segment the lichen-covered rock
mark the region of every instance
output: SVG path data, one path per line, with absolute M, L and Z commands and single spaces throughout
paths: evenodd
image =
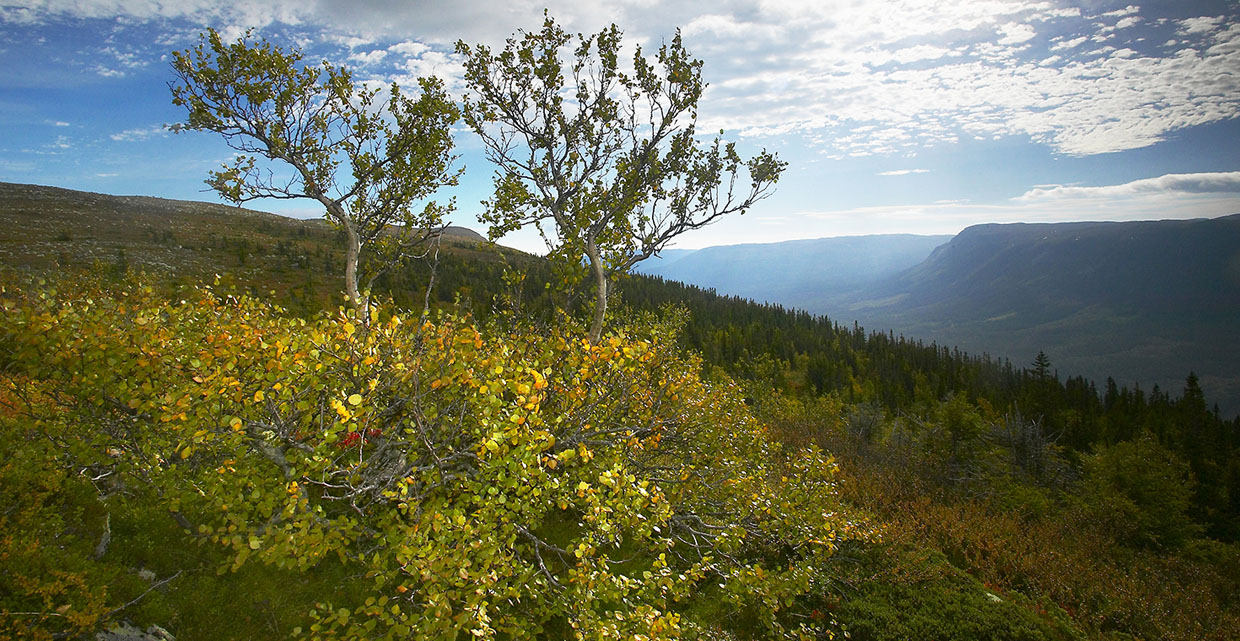
M 123 622 L 107 630 L 96 634 L 95 641 L 175 641 L 175 637 L 166 630 L 156 625 L 152 625 L 143 630 L 127 622 Z

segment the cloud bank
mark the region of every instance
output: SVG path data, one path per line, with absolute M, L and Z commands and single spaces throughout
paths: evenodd
M 1158 177 L 1133 181 L 1118 185 L 1089 187 L 1056 185 L 1035 187 L 1013 201 L 1022 203 L 1047 202 L 1068 199 L 1126 198 L 1147 195 L 1203 194 L 1240 194 L 1240 172 L 1215 172 L 1213 173 L 1169 174 Z
M 910 153 L 944 143 L 1021 136 L 1069 156 L 1102 154 L 1150 146 L 1185 128 L 1240 117 L 1240 9 L 1229 5 L 1230 15 L 1163 16 L 1164 6 L 1102 1 L 1084 9 L 1055 0 L 869 0 L 865 2 L 805 0 L 621 0 L 547 1 L 549 12 L 572 31 L 593 31 L 614 20 L 650 50 L 680 24 L 689 49 L 707 61 L 708 92 L 701 113 L 704 131 L 721 128 L 757 139 L 797 135 L 831 158 Z M 68 20 L 109 20 L 120 33 L 129 26 L 163 21 L 189 34 L 209 25 L 234 35 L 246 27 L 288 29 L 308 44 L 337 47 L 336 55 L 370 74 L 400 80 L 435 72 L 457 86 L 461 68 L 450 48 L 457 38 L 499 44 L 517 28 L 537 28 L 543 4 L 469 0 L 432 4 L 399 0 L 163 0 L 16 0 L 0 8 L 0 21 L 12 26 L 35 27 Z M 99 67 L 99 74 L 120 74 L 143 63 L 134 52 L 115 50 L 108 55 L 119 64 Z

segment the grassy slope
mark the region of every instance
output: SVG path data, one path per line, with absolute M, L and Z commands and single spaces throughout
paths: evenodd
M 0 183 L 0 265 L 38 270 L 60 267 L 89 267 L 96 265 L 117 269 L 132 267 L 171 277 L 186 285 L 226 273 L 236 284 L 274 290 L 281 299 L 301 288 L 319 299 L 332 296 L 342 287 L 343 255 L 336 232 L 322 219 L 300 220 L 257 211 L 214 204 L 143 197 L 114 196 L 41 186 Z M 444 244 L 454 253 L 468 257 L 495 255 L 493 250 L 480 249 L 483 237 L 466 228 L 449 228 Z

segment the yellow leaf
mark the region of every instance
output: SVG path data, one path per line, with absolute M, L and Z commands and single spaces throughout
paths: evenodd
M 255 402 L 261 402 L 264 400 L 265 396 L 264 392 L 261 390 L 257 390 L 254 395 L 253 398 Z
M 349 404 L 355 406 L 360 405 L 363 399 L 361 395 L 355 393 L 349 396 L 347 400 Z

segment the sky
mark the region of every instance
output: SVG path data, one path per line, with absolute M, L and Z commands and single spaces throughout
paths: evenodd
M 216 135 L 204 132 L 170 133 L 167 126 L 185 119 L 184 110 L 171 104 L 169 54 L 193 46 L 208 26 L 234 38 L 249 29 L 283 47 L 299 46 L 310 60 L 325 59 L 351 68 L 356 77 L 413 87 L 416 77 L 437 74 L 456 94 L 464 91 L 455 41 L 500 45 L 516 31 L 539 29 L 544 9 L 570 31 L 592 33 L 613 22 L 623 30 L 626 45 L 652 50 L 680 30 L 689 52 L 702 60 L 707 89 L 700 104 L 698 131 L 720 131 L 746 154 L 766 148 L 790 164 L 774 194 L 747 212 L 678 238 L 680 248 L 876 233 L 947 234 L 980 223 L 1195 218 L 1240 213 L 1240 5 L 1236 0 L 1164 0 L 1159 2 L 959 0 L 626 0 L 526 1 L 322 0 L 0 0 L 0 181 L 39 184 L 115 194 L 220 201 L 202 181 L 233 154 Z M 472 134 L 462 128 L 456 135 L 457 166 L 466 169 L 460 185 L 440 195 L 457 199 L 453 222 L 484 231 L 475 218 L 490 191 L 492 171 Z M 299 217 L 322 215 L 311 201 L 252 202 L 251 207 Z M 530 229 L 504 238 L 504 244 L 541 252 L 541 240 Z

